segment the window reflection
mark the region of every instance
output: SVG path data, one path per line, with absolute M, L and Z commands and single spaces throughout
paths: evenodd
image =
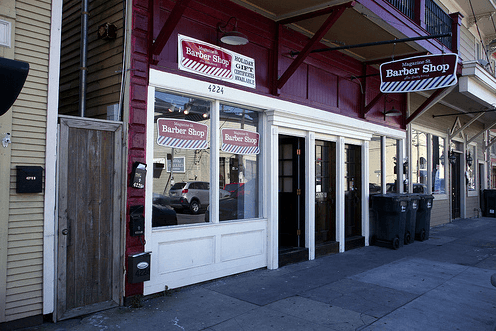
M 476 147 L 474 146 L 470 146 L 467 150 L 466 158 L 467 170 L 466 181 L 467 179 L 467 189 L 470 191 L 476 191 L 475 172 L 476 161 L 475 163 L 476 155 Z M 470 163 L 468 159 L 471 159 Z M 470 158 L 469 157 L 470 154 Z
M 259 190 L 258 186 L 259 170 L 260 137 L 258 133 L 259 121 L 259 114 L 255 111 L 229 105 L 221 104 L 220 114 L 221 148 L 219 159 L 219 185 L 221 192 L 219 203 L 219 221 L 254 218 L 259 216 Z
M 381 193 L 381 136 L 373 136 L 369 144 L 369 194 L 374 194 Z
M 436 136 L 432 135 L 432 154 L 433 159 L 432 180 L 432 194 L 445 194 L 446 190 L 445 185 L 446 185 L 445 178 L 445 139 L 441 137 Z
M 209 147 L 210 135 L 210 102 L 202 99 L 157 91 L 155 94 L 153 168 L 153 198 L 152 227 L 206 222 L 205 211 L 209 204 L 210 186 L 210 151 Z
M 411 175 L 413 186 L 413 193 L 427 193 L 427 134 L 423 132 L 416 130 L 412 130 L 412 151 L 411 155 L 412 159 L 411 166 L 412 170 Z
M 386 192 L 399 192 L 398 188 L 397 173 L 397 162 L 402 167 L 402 161 L 398 162 L 397 153 L 397 140 L 395 139 L 386 137 L 386 160 L 385 164 L 386 178 Z

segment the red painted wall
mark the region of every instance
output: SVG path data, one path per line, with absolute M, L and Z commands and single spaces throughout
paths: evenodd
M 386 123 L 381 113 L 385 108 L 384 99 L 363 116 L 361 102 L 369 103 L 379 92 L 379 84 L 378 77 L 368 78 L 366 86 L 354 77 L 362 75 L 362 63 L 339 52 L 333 52 L 313 54 L 302 64 L 281 90 L 279 96 L 270 95 L 273 77 L 277 25 L 273 21 L 226 0 L 211 0 L 191 1 L 174 32 L 153 65 L 149 64 L 149 48 L 153 29 L 153 38 L 156 38 L 176 2 L 168 0 L 134 0 L 133 4 L 131 60 L 131 86 L 129 132 L 129 156 L 128 161 L 129 177 L 134 161 L 145 162 L 146 130 L 146 115 L 148 72 L 150 67 L 160 70 L 214 82 L 219 81 L 179 71 L 177 61 L 177 33 L 181 34 L 223 47 L 255 59 L 256 67 L 256 90 L 234 85 L 232 87 L 315 107 L 327 111 L 399 128 L 404 126 L 400 118 L 388 118 Z M 288 53 L 292 50 L 300 51 L 305 45 L 309 38 L 284 26 L 281 30 L 280 55 L 276 74 L 280 77 L 293 60 Z M 228 46 L 217 42 L 217 24 L 228 20 L 232 15 L 238 18 L 238 30 L 248 36 L 250 43 L 244 46 Z M 145 203 L 145 190 L 128 188 L 126 225 L 129 225 L 129 206 Z M 130 236 L 127 226 L 126 243 L 126 256 L 144 251 L 143 238 Z M 126 279 L 126 297 L 143 293 L 143 284 L 129 284 Z M 387 100 L 386 107 L 393 106 L 398 109 L 404 109 L 405 101 L 404 96 L 396 96 Z M 226 85 L 232 84 L 221 82 Z

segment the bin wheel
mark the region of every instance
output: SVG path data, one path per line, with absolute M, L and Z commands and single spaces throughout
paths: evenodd
M 422 229 L 420 235 L 420 241 L 424 241 L 426 238 L 426 233 L 425 229 Z
M 399 250 L 400 244 L 400 239 L 397 237 L 393 239 L 392 243 L 393 249 L 397 250 L 398 248 Z
M 411 239 L 410 231 L 409 233 L 408 231 L 405 235 L 404 242 L 404 244 L 409 244 Z

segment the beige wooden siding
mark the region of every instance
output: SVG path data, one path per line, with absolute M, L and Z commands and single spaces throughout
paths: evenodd
M 30 316 L 42 314 L 43 228 L 43 194 L 16 194 L 15 190 L 16 170 L 16 165 L 33 165 L 45 167 L 45 147 L 48 67 L 50 25 L 51 11 L 51 1 L 47 0 L 31 1 L 27 0 L 21 1 L 17 0 L 16 6 L 15 59 L 30 63 L 29 75 L 22 91 L 13 108 L 12 117 L 11 173 L 7 254 L 7 273 L 5 315 L 6 322 Z
M 87 108 L 85 112 L 86 117 L 106 119 L 107 107 L 119 102 L 123 46 L 123 5 L 121 0 L 89 0 L 89 21 L 87 67 Z M 63 12 L 60 93 L 60 99 L 59 114 L 79 116 L 79 70 L 80 64 L 81 0 L 64 0 Z M 105 23 L 113 23 L 117 28 L 117 40 L 98 39 L 97 33 L 98 27 Z
M 431 211 L 431 227 L 440 225 L 445 224 L 450 222 L 449 204 L 449 200 L 448 199 L 438 200 L 434 199 L 433 201 L 433 205 Z
M 462 61 L 471 61 L 475 60 L 475 39 L 468 29 L 463 26 L 460 29 L 460 44 L 459 57 L 460 57 Z

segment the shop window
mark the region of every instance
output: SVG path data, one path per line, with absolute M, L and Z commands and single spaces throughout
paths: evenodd
M 386 145 L 385 152 L 386 150 L 385 161 L 386 183 L 386 192 L 399 192 L 398 187 L 397 173 L 398 171 L 397 165 L 398 161 L 397 154 L 397 140 L 395 139 L 386 137 Z M 399 162 L 401 166 L 403 162 Z
M 152 223 L 153 227 L 183 224 L 200 223 L 205 222 L 205 212 L 209 204 L 210 188 L 210 151 L 209 147 L 210 135 L 210 117 L 211 102 L 206 100 L 174 94 L 157 91 L 155 95 L 154 124 L 153 173 L 153 198 Z
M 381 136 L 373 136 L 369 144 L 369 194 L 374 194 L 381 193 L 381 186 L 382 188 L 381 179 Z
M 436 136 L 432 135 L 432 155 L 433 159 L 432 166 L 432 194 L 446 194 L 446 185 L 445 176 L 446 172 L 445 163 L 445 139 L 441 137 Z
M 258 188 L 260 154 L 259 115 L 257 111 L 221 104 L 220 109 L 220 118 L 221 150 L 219 156 L 219 186 L 221 190 L 219 205 L 219 221 L 254 218 L 259 217 L 259 186 Z
M 476 163 L 476 146 L 469 146 L 467 150 L 466 157 L 466 175 L 467 187 L 468 191 L 476 191 L 475 171 Z
M 411 144 L 411 157 L 412 159 L 410 163 L 411 167 L 411 178 L 413 185 L 413 189 L 414 193 L 427 193 L 427 134 L 423 132 L 416 130 L 412 129 Z

